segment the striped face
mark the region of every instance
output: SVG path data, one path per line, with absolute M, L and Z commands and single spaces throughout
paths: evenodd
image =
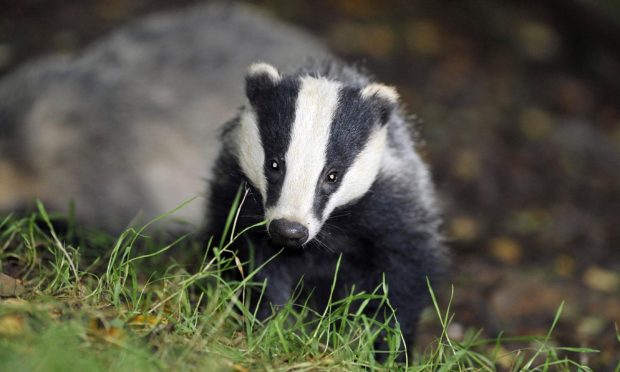
M 238 133 L 238 160 L 245 175 L 262 196 L 269 232 L 274 242 L 291 247 L 300 246 L 315 238 L 324 223 L 335 209 L 359 199 L 369 190 L 378 173 L 386 143 L 388 118 L 397 100 L 397 93 L 385 85 L 372 84 L 362 89 L 349 87 L 339 82 L 315 77 L 282 77 L 272 65 L 256 64 L 251 66 L 246 79 L 246 92 L 251 105 L 242 114 Z

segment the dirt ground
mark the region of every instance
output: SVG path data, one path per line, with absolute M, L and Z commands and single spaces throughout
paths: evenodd
M 266 0 L 254 2 L 268 11 L 317 35 L 345 60 L 361 63 L 385 82 L 396 85 L 411 113 L 416 114 L 424 156 L 430 162 L 446 213 L 445 233 L 455 257 L 450 280 L 454 285 L 453 309 L 456 314 L 451 332 L 456 339 L 469 327 L 482 328 L 485 336 L 546 334 L 561 301 L 566 304 L 555 334 L 560 344 L 591 347 L 602 351 L 590 358 L 599 369 L 613 369 L 620 356 L 620 345 L 615 328 L 620 320 L 620 7 L 612 1 L 602 2 L 595 8 L 590 2 L 566 1 L 558 8 L 555 0 L 536 2 L 431 2 L 347 0 L 306 2 Z M 0 25 L 0 74 L 7 73 L 26 60 L 51 52 L 74 52 L 116 26 L 148 12 L 170 8 L 163 0 L 92 0 L 69 3 L 59 0 L 26 0 L 3 6 Z M 449 287 L 441 291 L 445 302 Z M 182 0 L 175 7 L 193 2 Z

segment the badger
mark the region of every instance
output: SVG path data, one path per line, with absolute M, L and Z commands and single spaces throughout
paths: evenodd
M 327 305 L 337 263 L 341 259 L 333 296 L 341 298 L 354 289 L 371 293 L 383 279 L 387 285 L 387 295 L 407 344 L 413 344 L 418 319 L 429 298 L 427 278 L 434 281 L 446 266 L 445 251 L 439 230 L 441 219 L 428 169 L 416 151 L 410 132 L 411 124 L 399 102 L 399 96 L 394 88 L 377 82 L 357 68 L 329 60 L 308 62 L 285 75 L 268 63 L 255 63 L 248 68 L 245 79 L 247 103 L 233 120 L 226 124 L 222 134 L 222 149 L 212 171 L 206 227 L 207 237 L 223 231 L 229 209 L 241 185 L 247 185 L 247 196 L 239 212 L 238 226 L 243 229 L 264 219 L 265 227 L 252 230 L 233 247 L 242 260 L 252 260 L 256 266 L 267 264 L 255 275 L 266 284 L 258 314 L 265 319 L 273 308 L 264 304 L 279 306 L 287 304 L 299 282 L 312 296 L 311 303 L 319 309 Z M 366 310 L 370 314 L 377 310 L 370 305 Z

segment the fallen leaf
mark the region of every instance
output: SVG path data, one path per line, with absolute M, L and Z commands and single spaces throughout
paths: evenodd
M 548 25 L 544 23 L 531 20 L 524 20 L 517 24 L 517 28 L 515 34 L 518 45 L 522 50 L 526 56 L 534 60 L 543 61 L 549 60 L 555 56 L 560 47 L 559 42 L 560 39 L 555 30 Z
M 18 335 L 23 333 L 25 325 L 25 320 L 23 316 L 18 314 L 8 314 L 0 317 L 0 336 L 13 336 Z
M 15 298 L 8 298 L 3 300 L 2 299 L 1 303 L 3 306 L 22 307 L 29 305 L 29 304 L 26 300 Z
M 49 310 L 48 313 L 51 318 L 55 320 L 59 320 L 63 314 L 63 312 L 61 309 L 57 308 L 53 308 Z
M 542 139 L 548 137 L 552 131 L 554 124 L 551 115 L 547 112 L 541 109 L 533 107 L 528 107 L 521 112 L 519 116 L 519 125 L 521 130 L 527 138 L 533 140 Z
M 445 44 L 439 27 L 433 20 L 427 19 L 415 21 L 409 25 L 406 35 L 406 39 L 407 45 L 412 52 L 418 54 L 425 56 L 431 56 L 438 55 L 443 53 Z
M 522 257 L 522 250 L 519 244 L 515 241 L 509 238 L 498 238 L 492 240 L 490 244 L 490 251 L 493 256 L 499 260 L 505 263 L 513 265 L 518 263 Z
M 620 290 L 620 276 L 618 273 L 608 270 L 603 269 L 599 267 L 589 267 L 585 272 L 583 276 L 583 280 L 585 284 L 592 288 L 603 292 L 612 293 L 616 292 Z
M 469 241 L 475 239 L 478 234 L 479 229 L 478 224 L 475 219 L 468 216 L 461 216 L 453 219 L 450 224 L 450 231 L 453 238 L 457 240 Z
M 239 364 L 234 364 L 230 367 L 232 367 L 233 371 L 238 372 L 249 372 L 249 369 Z
M 582 319 L 577 326 L 577 333 L 583 336 L 583 335 L 594 336 L 599 335 L 603 331 L 607 324 L 607 320 L 601 317 L 595 316 L 590 316 Z
M 477 153 L 470 149 L 463 149 L 458 151 L 452 165 L 452 173 L 461 179 L 467 181 L 474 179 L 480 175 L 481 171 L 481 162 L 479 157 Z
M 567 277 L 571 276 L 574 271 L 575 263 L 574 258 L 568 255 L 563 254 L 558 256 L 555 260 L 554 265 L 556 273 L 562 276 Z
M 25 289 L 20 280 L 14 278 L 0 272 L 0 296 L 8 297 L 17 296 L 23 293 Z
M 102 319 L 98 318 L 91 318 L 89 324 L 88 333 L 92 336 L 99 338 L 111 343 L 118 343 L 124 336 L 124 332 L 122 328 L 112 325 L 106 325 Z
M 129 320 L 127 324 L 130 326 L 139 327 L 153 327 L 161 323 L 165 324 L 168 321 L 160 315 L 155 316 L 151 315 L 145 315 L 139 314 Z
M 509 370 L 514 364 L 518 353 L 512 352 L 508 350 L 501 345 L 497 350 L 496 358 L 495 363 L 504 369 Z

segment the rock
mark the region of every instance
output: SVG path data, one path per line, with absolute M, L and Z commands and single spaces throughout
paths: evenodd
M 20 280 L 11 277 L 5 274 L 0 273 L 0 296 L 7 297 L 19 296 L 26 290 Z
M 204 193 L 209 163 L 219 153 L 219 127 L 235 115 L 239 106 L 244 104 L 243 83 L 245 70 L 250 63 L 257 61 L 271 62 L 284 70 L 309 57 L 328 56 L 326 49 L 309 35 L 269 17 L 247 4 L 210 3 L 188 7 L 180 11 L 157 14 L 127 25 L 72 57 L 47 57 L 24 66 L 0 80 L 0 163 L 4 172 L 18 173 L 18 178 L 0 178 L 0 214 L 31 206 L 35 198 L 41 198 L 49 212 L 67 212 L 70 201 L 75 201 L 77 221 L 85 225 L 117 234 L 131 223 L 140 224 L 173 209 L 193 197 L 199 197 L 174 216 L 192 225 L 200 224 L 203 218 L 203 203 L 200 199 Z

